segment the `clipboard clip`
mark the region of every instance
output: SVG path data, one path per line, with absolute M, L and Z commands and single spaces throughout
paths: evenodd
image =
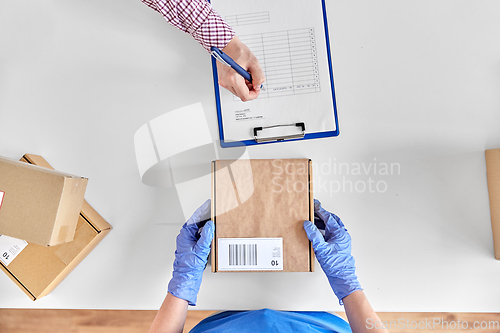
M 282 141 L 286 140 L 304 138 L 305 134 L 305 125 L 302 121 L 298 123 L 288 124 L 268 126 L 266 127 L 256 127 L 253 129 L 255 141 L 259 143 L 263 142 L 278 141 Z M 262 138 L 258 138 L 258 132 L 266 129 L 270 129 L 280 127 L 289 127 L 287 126 L 300 127 L 301 129 L 301 133 L 282 136 Z

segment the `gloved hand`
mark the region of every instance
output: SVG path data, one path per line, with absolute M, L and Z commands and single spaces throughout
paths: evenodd
M 355 274 L 355 262 L 351 252 L 351 238 L 340 218 L 322 208 L 320 202 L 315 199 L 315 213 L 325 225 L 325 235 L 324 237 L 314 223 L 308 221 L 304 221 L 304 228 L 309 239 L 312 243 L 316 257 L 327 277 L 331 286 L 341 305 L 343 305 L 342 299 L 357 290 L 362 290 Z
M 197 295 L 201 284 L 203 272 L 206 266 L 212 240 L 214 236 L 214 224 L 210 220 L 211 204 L 210 199 L 200 206 L 187 222 L 183 226 L 176 240 L 177 247 L 175 253 L 175 260 L 173 266 L 173 276 L 168 285 L 168 292 L 174 296 L 188 301 L 191 306 L 196 305 Z

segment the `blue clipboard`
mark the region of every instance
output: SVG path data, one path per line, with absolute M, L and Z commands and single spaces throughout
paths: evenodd
M 325 0 L 321 0 L 324 31 L 325 35 L 327 56 L 330 82 L 332 95 L 333 107 L 333 116 L 335 124 L 335 130 L 311 133 L 305 133 L 305 124 L 301 122 L 284 126 L 295 126 L 302 127 L 303 133 L 302 137 L 296 138 L 273 138 L 273 140 L 267 140 L 260 142 L 256 139 L 250 140 L 234 141 L 225 139 L 224 133 L 220 95 L 220 87 L 218 83 L 218 76 L 216 63 L 216 59 L 212 56 L 212 64 L 214 88 L 218 122 L 220 143 L 222 148 L 238 147 L 289 141 L 294 141 L 314 139 L 330 137 L 335 137 L 340 134 L 339 129 L 334 83 L 333 68 L 331 58 L 331 51 L 330 47 L 327 16 Z M 256 136 L 255 130 L 254 128 L 255 138 Z

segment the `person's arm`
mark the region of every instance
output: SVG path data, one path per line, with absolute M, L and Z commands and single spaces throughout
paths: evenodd
M 235 34 L 234 30 L 221 17 L 212 7 L 210 3 L 206 0 L 140 0 L 145 4 L 158 12 L 172 25 L 182 31 L 191 35 L 203 47 L 210 53 L 210 48 L 214 46 L 222 49 L 231 41 Z
M 211 244 L 214 234 L 214 225 L 212 221 L 207 221 L 210 217 L 211 205 L 211 201 L 207 200 L 201 207 L 197 209 L 193 215 L 183 226 L 176 240 L 175 261 L 174 259 L 172 278 L 168 285 L 168 293 L 150 328 L 149 332 L 152 333 L 182 332 L 186 318 L 188 305 L 195 306 L 202 279 L 203 272 L 206 266 Z
M 351 329 L 355 333 L 364 333 L 368 332 L 383 333 L 388 331 L 384 329 L 375 329 L 375 325 L 366 325 L 371 322 L 374 324 L 379 321 L 378 317 L 372 308 L 363 292 L 361 287 L 355 274 L 355 262 L 351 252 L 351 238 L 340 218 L 322 208 L 320 202 L 315 199 L 315 213 L 325 225 L 325 235 L 323 236 L 315 224 L 309 221 L 304 221 L 304 228 L 310 241 L 311 241 L 316 257 L 327 277 L 331 286 L 341 305 L 344 305 Z
M 158 12 L 172 25 L 181 30 L 189 34 L 196 40 L 209 52 L 212 46 L 221 49 L 242 67 L 251 73 L 252 77 L 252 83 L 247 82 L 232 69 L 221 64 L 217 63 L 218 80 L 220 85 L 237 96 L 243 101 L 248 101 L 257 98 L 259 94 L 261 85 L 265 80 L 263 72 L 255 56 L 235 35 L 234 31 L 212 7 L 208 1 L 204 0 L 142 0 L 142 2 Z
M 176 297 L 168 293 L 151 326 L 149 333 L 178 333 L 182 332 L 184 327 L 185 321 L 187 314 L 188 302 L 185 300 Z
M 357 290 L 342 299 L 352 332 L 357 333 L 361 332 L 366 333 L 387 333 L 387 330 L 381 327 L 382 325 L 380 319 L 371 306 L 366 296 L 362 290 Z

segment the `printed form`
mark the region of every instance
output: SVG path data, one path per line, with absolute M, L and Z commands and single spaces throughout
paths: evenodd
M 254 138 L 253 128 L 292 124 L 303 122 L 306 128 L 306 133 L 312 133 L 336 130 L 333 105 L 332 89 L 330 79 L 324 25 L 322 4 L 320 0 L 307 1 L 287 0 L 256 0 L 252 1 L 212 0 L 212 4 L 216 11 L 232 26 L 240 40 L 247 45 L 257 58 L 265 74 L 266 80 L 258 98 L 249 102 L 243 102 L 225 89 L 220 88 L 220 99 L 225 140 L 230 141 L 250 140 Z M 296 134 L 302 130 L 294 126 L 273 128 L 273 136 Z

